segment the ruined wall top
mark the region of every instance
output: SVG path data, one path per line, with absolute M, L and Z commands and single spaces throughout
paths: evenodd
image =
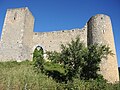
M 29 7 L 24 7 L 22 8 L 15 8 L 7 9 L 7 13 L 9 10 L 10 12 L 15 11 L 26 11 L 30 13 L 33 18 L 34 18 L 33 14 L 32 13 L 28 8 Z
M 80 29 L 81 28 L 79 28 L 68 30 L 55 31 L 49 32 L 34 32 L 33 35 L 33 43 L 32 41 L 34 48 L 33 46 L 33 51 L 37 44 L 38 45 L 39 45 L 43 47 L 45 49 L 43 50 L 54 51 L 60 51 L 60 46 L 61 44 L 65 44 L 71 41 L 71 39 L 75 39 L 78 35 L 79 36 L 82 42 L 87 46 L 87 25 L 84 26 L 84 27 Z
M 57 34 L 61 33 L 65 33 L 78 32 L 86 32 L 87 28 L 87 24 L 82 28 L 77 28 L 66 30 L 60 30 L 48 32 L 34 32 L 33 36 L 34 35 L 38 35 L 47 34 L 53 33 Z

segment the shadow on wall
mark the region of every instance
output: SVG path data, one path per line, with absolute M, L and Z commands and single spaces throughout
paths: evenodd
M 119 78 L 120 76 L 120 67 L 118 67 L 119 73 Z

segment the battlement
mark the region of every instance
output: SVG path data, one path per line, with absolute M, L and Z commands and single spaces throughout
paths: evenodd
M 33 32 L 34 26 L 34 18 L 32 14 L 28 8 L 26 7 L 24 8 L 19 8 L 11 9 L 7 9 L 6 15 L 2 32 L 1 40 L 0 45 L 0 61 L 7 61 L 14 60 L 19 61 L 28 60 L 32 60 L 32 54 L 34 50 L 37 46 L 41 46 L 44 50 L 45 51 L 56 51 L 60 52 L 60 46 L 61 44 L 65 44 L 71 41 L 71 39 L 75 39 L 78 35 L 79 36 L 81 40 L 85 45 L 86 47 L 92 44 L 97 43 L 102 44 L 109 45 L 111 49 L 115 55 L 112 57 L 113 56 L 108 56 L 108 59 L 102 59 L 102 61 L 100 65 L 100 72 L 104 77 L 106 79 L 110 82 L 112 82 L 119 81 L 118 68 L 116 54 L 114 42 L 114 37 L 113 35 L 111 21 L 109 16 L 107 15 L 102 14 L 98 14 L 94 16 L 92 16 L 83 28 L 79 28 L 68 30 L 64 30 L 48 32 Z

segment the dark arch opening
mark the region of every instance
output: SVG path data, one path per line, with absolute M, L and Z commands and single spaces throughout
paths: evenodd
M 43 48 L 42 47 L 38 45 L 35 49 L 43 51 Z
M 43 48 L 42 47 L 38 45 L 39 46 L 36 46 L 33 52 L 33 59 L 36 57 L 43 57 L 44 53 Z
M 42 47 L 38 45 L 39 46 L 36 46 L 35 50 L 39 50 L 38 51 L 43 53 L 44 52 Z

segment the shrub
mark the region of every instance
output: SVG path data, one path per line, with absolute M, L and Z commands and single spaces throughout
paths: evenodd
M 84 50 L 86 49 L 84 44 L 80 42 L 80 38 L 77 37 L 76 40 L 72 40 L 71 43 L 66 44 L 68 45 L 63 45 L 62 43 L 61 48 L 61 56 L 60 57 L 63 63 L 64 67 L 66 70 L 66 78 L 69 82 L 69 80 L 72 81 L 73 79 L 73 77 L 75 77 L 79 74 L 81 73 L 82 66 L 84 65 L 84 61 L 83 56 L 85 54 Z
M 35 68 L 38 68 L 36 69 L 39 73 L 40 71 L 43 72 L 43 68 L 44 60 L 43 53 L 44 55 L 43 50 L 40 46 L 39 48 L 37 47 L 36 47 L 33 54 L 33 64 Z
M 48 57 L 48 61 L 49 60 L 54 63 L 61 63 L 62 61 L 60 59 L 60 53 L 59 53 L 55 51 L 47 51 L 46 53 Z
M 52 61 L 48 63 L 44 63 L 43 57 L 43 53 L 42 53 L 36 49 L 35 48 L 34 55 L 36 57 L 32 58 L 35 59 L 35 67 L 36 67 L 42 71 L 44 71 L 45 74 L 51 77 L 57 81 L 58 82 L 64 82 L 66 83 L 73 82 L 73 79 L 76 78 L 82 79 L 85 80 L 94 80 L 101 81 L 101 80 L 105 81 L 102 75 L 98 74 L 98 72 L 100 69 L 99 65 L 101 61 L 101 59 L 106 58 L 108 54 L 112 54 L 112 51 L 111 53 L 110 48 L 105 45 L 99 45 L 97 44 L 91 45 L 87 47 L 82 43 L 80 42 L 80 38 L 78 37 L 75 38 L 77 39 L 70 41 L 72 42 L 68 43 L 65 45 L 62 44 L 61 47 L 61 52 L 59 52 L 59 53 L 55 51 L 53 52 L 47 52 L 48 58 L 49 59 Z M 62 74 L 60 70 L 62 70 L 65 72 L 63 73 Z M 58 67 L 62 69 L 59 70 L 58 69 Z
M 100 67 L 99 66 L 101 62 L 101 61 L 103 58 L 107 58 L 108 53 L 109 54 L 113 55 L 111 50 L 110 49 L 110 48 L 105 45 L 101 45 L 96 44 L 88 46 L 87 51 L 83 56 L 85 64 L 84 62 L 84 64 L 82 68 L 82 71 L 80 76 L 81 78 L 86 80 L 100 78 L 100 79 L 103 78 L 102 75 L 98 74 L 98 71 L 100 71 Z

